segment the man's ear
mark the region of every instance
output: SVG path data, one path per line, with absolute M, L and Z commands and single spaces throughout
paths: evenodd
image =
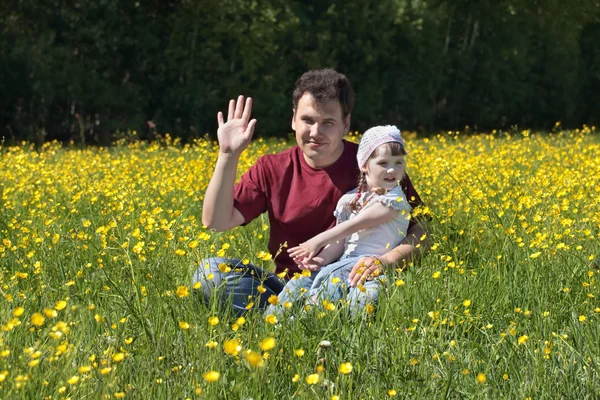
M 348 114 L 345 119 L 344 123 L 345 127 L 345 133 L 348 133 L 349 131 L 351 120 L 351 114 Z
M 295 119 L 295 115 L 296 111 L 297 110 L 293 109 L 293 113 L 291 125 L 293 131 L 294 129 L 294 132 L 296 128 Z

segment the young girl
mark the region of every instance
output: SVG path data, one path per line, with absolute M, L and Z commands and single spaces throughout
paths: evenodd
M 411 208 L 403 192 L 398 185 L 405 172 L 405 144 L 396 126 L 378 126 L 365 131 L 359 146 L 357 157 L 360 174 L 358 188 L 345 194 L 339 201 L 334 214 L 337 219 L 337 226 L 314 237 L 310 240 L 288 250 L 289 254 L 305 272 L 291 279 L 280 294 L 278 304 L 268 307 L 266 314 L 281 314 L 283 306 L 289 306 L 290 302 L 303 300 L 308 304 L 316 304 L 324 300 L 332 302 L 339 300 L 344 294 L 351 270 L 362 256 L 382 256 L 391 248 L 396 247 L 406 236 Z M 365 282 L 357 288 L 350 288 L 348 296 L 351 311 L 355 313 L 363 309 L 366 303 L 376 300 L 378 280 L 382 278 L 381 274 L 378 279 Z M 367 291 L 368 296 L 357 296 L 356 290 Z

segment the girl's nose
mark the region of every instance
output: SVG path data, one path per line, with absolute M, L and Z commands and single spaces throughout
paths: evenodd
M 390 168 L 385 172 L 390 174 L 394 173 L 395 170 L 392 168 Z

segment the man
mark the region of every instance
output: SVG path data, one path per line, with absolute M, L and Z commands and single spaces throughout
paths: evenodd
M 235 184 L 236 172 L 240 156 L 250 143 L 257 121 L 251 118 L 252 99 L 239 96 L 237 101 L 230 100 L 226 122 L 222 113 L 218 113 L 218 138 L 220 150 L 214 172 L 205 194 L 202 219 L 205 226 L 221 232 L 248 223 L 266 211 L 270 221 L 269 250 L 274 257 L 277 274 L 286 274 L 288 278 L 300 270 L 283 247 L 293 247 L 334 226 L 335 222 L 333 212 L 340 197 L 348 191 L 356 187 L 359 174 L 356 157 L 358 145 L 341 139 L 349 131 L 354 98 L 352 86 L 345 76 L 331 69 L 308 71 L 297 80 L 293 95 L 293 114 L 291 127 L 295 132 L 297 145 L 279 154 L 262 156 L 242 177 L 239 183 Z M 275 275 L 251 265 L 244 265 L 237 259 L 212 258 L 203 261 L 195 273 L 193 280 L 202 284 L 204 295 L 207 300 L 216 295 L 221 296 L 220 301 L 231 301 L 235 312 L 243 313 L 250 302 L 255 302 L 255 307 L 266 308 L 268 297 L 280 292 L 285 284 Z M 387 264 L 400 265 L 418 255 L 427 246 L 419 240 L 425 235 L 422 224 L 411 222 L 405 241 L 378 260 L 374 257 L 362 257 L 350 273 L 350 286 L 354 287 L 362 280 L 367 279 Z M 413 209 L 422 203 L 408 176 L 400 184 Z M 224 264 L 230 268 L 218 268 Z

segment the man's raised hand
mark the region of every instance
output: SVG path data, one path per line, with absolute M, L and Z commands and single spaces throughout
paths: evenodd
M 218 129 L 217 134 L 221 153 L 232 153 L 238 155 L 242 153 L 248 146 L 252 138 L 257 119 L 250 120 L 252 105 L 252 100 L 249 96 L 244 103 L 244 96 L 240 95 L 236 101 L 232 99 L 229 103 L 227 122 L 224 121 L 224 117 L 222 112 L 218 112 L 217 118 L 218 122 Z

